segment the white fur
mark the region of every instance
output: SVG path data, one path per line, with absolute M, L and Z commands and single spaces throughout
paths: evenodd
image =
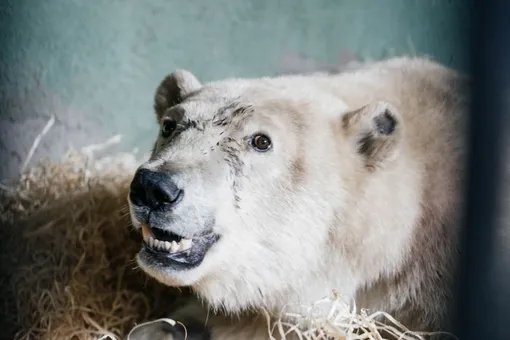
M 385 310 L 417 330 L 434 330 L 447 326 L 445 306 L 436 305 L 438 301 L 451 298 L 448 289 L 456 242 L 456 221 L 460 199 L 458 192 L 462 166 L 465 98 L 463 78 L 450 70 L 425 59 L 395 58 L 336 75 L 287 76 L 255 79 L 229 79 L 198 86 L 195 78 L 190 78 L 193 90 L 199 93 L 180 103 L 191 120 L 209 121 L 218 109 L 234 99 L 253 108 L 255 115 L 239 127 L 228 129 L 223 136 L 229 135 L 241 144 L 241 157 L 244 163 L 239 194 L 241 201 L 237 210 L 234 205 L 229 172 L 221 149 L 210 150 L 220 140 L 218 128 L 206 127 L 203 133 L 193 128 L 185 132 L 176 144 L 165 146 L 160 143 L 154 156 L 143 166 L 152 169 L 165 169 L 180 173 L 177 182 L 186 192 L 186 197 L 175 213 L 174 232 L 189 235 L 199 232 L 211 214 L 217 219 L 214 229 L 222 239 L 212 247 L 199 267 L 186 271 L 156 270 L 139 261 L 140 267 L 161 282 L 173 286 L 188 285 L 215 310 L 221 308 L 230 313 L 266 309 L 276 316 L 284 306 L 294 303 L 311 303 L 335 289 L 348 298 L 356 298 L 361 307 Z M 372 158 L 365 159 L 358 151 L 357 143 L 364 132 L 370 131 L 373 117 L 381 112 L 387 106 L 399 123 L 395 142 Z M 246 137 L 260 130 L 267 132 L 275 145 L 270 153 L 256 153 L 243 144 Z M 343 127 L 341 121 L 345 113 L 364 109 L 361 120 L 352 127 Z M 293 179 L 290 166 L 298 158 L 303 166 L 301 180 Z

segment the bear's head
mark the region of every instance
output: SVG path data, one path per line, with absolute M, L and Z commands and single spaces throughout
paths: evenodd
M 396 109 L 386 102 L 376 101 L 361 107 L 351 109 L 339 98 L 323 90 L 306 77 L 297 76 L 284 78 L 232 79 L 202 84 L 189 71 L 179 70 L 166 77 L 156 91 L 154 106 L 159 127 L 159 133 L 149 160 L 140 166 L 133 179 L 128 198 L 133 225 L 143 233 L 143 245 L 137 257 L 138 264 L 149 275 L 170 286 L 190 286 L 213 306 L 235 311 L 257 307 L 275 307 L 309 289 L 318 282 L 326 278 L 327 267 L 336 266 L 345 273 L 337 276 L 336 288 L 352 292 L 356 287 L 355 276 L 350 265 L 357 261 L 351 253 L 366 235 L 358 235 L 347 222 L 351 216 L 364 213 L 356 210 L 356 202 L 370 178 L 390 167 L 398 157 L 402 139 L 402 122 Z

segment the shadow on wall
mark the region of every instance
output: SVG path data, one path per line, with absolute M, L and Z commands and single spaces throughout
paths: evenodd
M 124 136 L 118 150 L 130 150 L 136 147 L 145 153 L 150 147 L 156 135 L 155 119 L 152 113 L 152 99 L 155 88 L 164 75 L 178 68 L 188 68 L 203 81 L 235 76 L 244 77 L 325 70 L 335 72 L 341 64 L 353 60 L 379 59 L 394 55 L 409 54 L 426 54 L 464 72 L 469 64 L 464 50 L 467 44 L 468 17 L 470 0 L 395 0 L 383 3 L 366 0 L 269 1 L 253 0 L 240 2 L 232 0 L 182 2 L 177 0 L 123 1 L 49 0 L 45 1 L 17 0 L 0 3 L 0 76 L 0 155 L 1 159 L 0 178 L 16 176 L 27 157 L 34 140 L 51 118 L 55 117 L 54 124 L 42 139 L 29 165 L 43 157 L 59 158 L 72 146 L 79 148 L 85 145 L 99 143 L 116 134 Z

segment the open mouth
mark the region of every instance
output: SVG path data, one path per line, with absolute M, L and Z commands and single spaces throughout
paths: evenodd
M 189 250 L 192 246 L 194 240 L 184 238 L 176 234 L 156 228 L 151 228 L 146 225 L 142 225 L 142 233 L 144 242 L 153 250 L 157 251 L 170 253 L 170 254 Z
M 185 238 L 169 231 L 158 228 L 152 228 L 145 224 L 141 227 L 143 239 L 143 247 L 140 253 L 140 258 L 151 266 L 162 267 L 176 269 L 187 269 L 198 266 L 203 260 L 207 252 L 214 243 L 216 243 L 219 237 L 213 233 L 198 235 L 192 238 Z

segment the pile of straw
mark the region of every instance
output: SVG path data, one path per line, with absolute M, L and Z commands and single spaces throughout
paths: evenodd
M 114 335 L 122 337 L 137 323 L 166 315 L 165 311 L 171 310 L 176 295 L 175 291 L 157 284 L 135 266 L 134 257 L 140 246 L 140 236 L 131 229 L 126 202 L 128 183 L 137 165 L 133 155 L 121 155 L 94 161 L 89 153 L 70 152 L 61 163 L 46 161 L 23 173 L 19 181 L 6 185 L 2 185 L 0 211 L 2 222 L 1 232 L 3 273 L 1 281 L 3 309 L 0 318 L 5 324 L 2 331 L 7 331 L 16 339 L 97 339 L 103 335 Z
M 134 257 L 140 246 L 140 235 L 131 229 L 126 201 L 129 182 L 138 164 L 134 156 L 129 154 L 94 159 L 92 147 L 84 152 L 71 152 L 60 162 L 45 161 L 24 172 L 18 182 L 2 185 L 0 211 L 3 226 L 0 231 L 3 250 L 1 260 L 6 273 L 1 276 L 2 315 L 4 336 L 9 330 L 15 339 L 79 339 L 87 340 L 104 338 L 123 339 L 136 324 L 166 317 L 175 306 L 177 294 L 184 294 L 163 286 L 148 278 L 136 265 Z M 335 296 L 318 302 L 331 304 L 330 315 L 314 315 L 312 305 L 309 315 L 298 316 L 300 324 L 306 323 L 323 334 L 317 338 L 301 333 L 303 339 L 383 339 L 379 331 L 384 329 L 400 336 L 407 331 L 393 319 L 393 328 L 382 325 L 365 312 L 350 309 L 349 304 Z M 277 322 L 267 326 L 282 329 L 287 325 Z M 421 339 L 419 335 L 408 334 L 410 339 Z

